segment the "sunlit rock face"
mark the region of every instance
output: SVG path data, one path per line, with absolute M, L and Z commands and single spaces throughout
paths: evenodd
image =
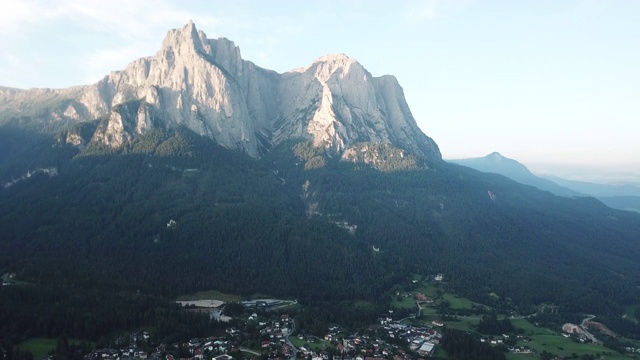
M 191 22 L 182 28 L 169 31 L 159 51 L 153 56 L 132 61 L 124 70 L 113 72 L 95 84 L 59 90 L 41 89 L 23 90 L 0 88 L 0 116 L 9 117 L 31 109 L 29 105 L 38 104 L 39 114 L 28 114 L 50 128 L 80 121 L 104 118 L 92 140 L 116 148 L 154 127 L 170 128 L 185 127 L 197 133 L 211 138 L 224 147 L 240 150 L 253 157 L 260 157 L 273 146 L 288 139 L 306 139 L 338 156 L 357 144 L 364 142 L 392 144 L 426 160 L 441 160 L 438 146 L 419 129 L 404 98 L 403 90 L 393 76 L 373 77 L 360 63 L 342 54 L 329 55 L 316 59 L 311 65 L 282 74 L 261 68 L 241 58 L 240 49 L 227 38 L 210 39 Z

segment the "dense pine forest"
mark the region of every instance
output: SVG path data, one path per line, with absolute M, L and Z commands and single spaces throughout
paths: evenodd
M 187 130 L 169 131 L 153 130 L 118 151 L 89 145 L 81 151 L 55 138 L 37 137 L 4 127 L 0 140 L 0 227 L 0 273 L 16 273 L 20 285 L 0 287 L 0 337 L 69 336 L 96 340 L 110 333 L 144 325 L 155 326 L 166 337 L 178 334 L 192 337 L 212 329 L 208 319 L 180 312 L 170 300 L 182 294 L 211 289 L 248 296 L 257 292 L 300 301 L 309 310 L 301 316 L 310 329 L 322 329 L 326 323 L 367 324 L 386 308 L 388 291 L 412 274 L 444 273 L 451 288 L 474 301 L 527 314 L 543 303 L 553 304 L 570 313 L 593 313 L 604 319 L 620 318 L 625 306 L 638 302 L 640 215 L 608 208 L 592 198 L 562 198 L 504 178 L 441 162 L 425 164 L 414 158 L 400 158 L 392 147 L 367 147 L 387 161 L 376 163 L 338 161 L 304 142 L 285 142 L 258 160 L 224 148 Z M 611 327 L 629 334 L 640 334 L 636 325 L 615 321 Z M 34 170 L 55 167 L 55 173 Z

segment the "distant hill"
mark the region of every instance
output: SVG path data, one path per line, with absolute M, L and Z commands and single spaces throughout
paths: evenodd
M 602 184 L 578 181 L 574 181 L 552 176 L 542 177 L 537 176 L 530 172 L 527 167 L 515 160 L 503 156 L 496 151 L 484 157 L 467 159 L 447 160 L 450 162 L 469 167 L 482 172 L 500 174 L 520 183 L 533 186 L 560 196 L 590 196 L 594 197 L 610 207 L 616 209 L 640 212 L 640 187 L 629 184 Z
M 563 186 L 553 181 L 539 177 L 530 172 L 527 167 L 515 160 L 503 156 L 496 151 L 484 157 L 465 159 L 447 160 L 447 161 L 472 168 L 483 172 L 500 174 L 520 183 L 533 186 L 539 189 L 547 191 L 560 196 L 585 196 L 585 194 L 568 186 Z
M 640 197 L 640 186 L 629 184 L 604 184 L 588 182 L 569 180 L 553 176 L 546 176 L 545 178 L 565 187 L 572 189 L 581 193 L 587 194 L 598 198 L 602 197 L 625 196 L 631 196 Z
M 604 196 L 602 197 L 598 197 L 598 199 L 608 206 L 617 209 L 640 212 L 640 196 Z
M 629 184 L 603 184 L 563 179 L 558 177 L 549 176 L 544 177 L 560 185 L 588 195 L 593 196 L 608 206 L 617 209 L 640 212 L 640 186 Z

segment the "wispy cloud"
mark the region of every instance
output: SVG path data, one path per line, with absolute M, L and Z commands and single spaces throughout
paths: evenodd
M 63 41 L 71 45 L 59 51 L 70 53 L 56 55 L 73 57 L 69 61 L 78 67 L 84 80 L 93 82 L 103 76 L 110 70 L 121 69 L 130 61 L 136 58 L 153 54 L 158 48 L 163 37 L 167 30 L 184 25 L 190 19 L 202 26 L 209 27 L 218 26 L 222 21 L 215 17 L 190 10 L 178 3 L 165 0 L 139 0 L 135 1 L 115 0 L 105 1 L 97 0 L 45 1 L 24 0 L 20 1 L 0 0 L 0 35 L 3 39 L 0 49 L 0 53 L 6 54 L 0 61 L 1 66 L 11 72 L 18 72 L 20 59 L 33 56 L 34 50 L 29 50 L 28 46 L 35 46 L 44 38 L 48 38 L 52 41 Z
M 414 16 L 418 18 L 425 19 L 435 19 L 442 6 L 442 0 L 425 0 L 418 6 L 417 11 L 413 12 Z
M 181 27 L 190 19 L 210 37 L 226 36 L 243 46 L 243 55 L 268 67 L 282 60 L 282 54 L 276 49 L 282 38 L 293 37 L 300 40 L 308 23 L 303 19 L 279 10 L 275 6 L 242 1 L 219 3 L 209 6 L 205 3 L 185 3 L 174 0 L 88 0 L 48 1 L 24 0 L 20 1 L 0 0 L 0 54 L 10 54 L 17 60 L 11 64 L 5 59 L 0 58 L 1 73 L 14 74 L 11 79 L 5 77 L 0 81 L 21 87 L 66 86 L 96 82 L 110 71 L 122 69 L 135 58 L 153 55 L 159 48 L 162 40 L 169 29 Z M 22 61 L 32 64 L 40 74 L 31 78 L 13 65 Z M 67 72 L 66 78 L 58 71 L 62 63 L 74 70 Z M 46 52 L 50 56 L 40 56 Z
M 412 23 L 416 23 L 438 19 L 451 13 L 465 8 L 469 2 L 469 0 L 417 0 L 409 3 L 405 10 L 405 16 L 406 20 Z
M 1 0 L 0 5 L 0 35 L 12 37 L 20 37 L 25 33 L 29 32 L 31 29 L 58 17 L 60 14 L 56 11 L 55 6 L 45 2 L 39 3 L 31 0 L 19 1 Z
M 0 63 L 4 65 L 0 67 L 0 77 L 3 81 L 0 86 L 21 87 L 19 80 L 19 77 L 24 78 L 24 74 L 34 74 L 34 69 L 27 63 L 26 63 L 19 58 L 11 54 L 3 54 L 0 57 Z
M 164 28 L 168 22 L 182 24 L 191 19 L 211 25 L 216 24 L 217 20 L 211 16 L 187 10 L 178 4 L 165 0 L 154 1 L 148 0 L 131 1 L 119 0 L 104 1 L 98 0 L 44 1 L 25 0 L 18 1 L 0 0 L 0 34 L 18 36 L 22 33 L 37 31 L 57 23 L 62 22 L 79 25 L 88 30 L 98 32 L 107 32 L 111 34 L 116 34 L 123 39 L 133 39 L 146 36 L 156 31 L 158 27 Z

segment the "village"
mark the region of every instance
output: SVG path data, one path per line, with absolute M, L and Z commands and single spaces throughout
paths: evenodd
M 193 339 L 186 342 L 178 342 L 170 344 L 154 344 L 151 335 L 147 332 L 136 332 L 118 338 L 112 347 L 96 349 L 86 356 L 86 360 L 148 359 L 163 360 L 193 359 L 198 360 L 225 360 L 249 358 L 271 359 L 348 360 L 379 360 L 384 359 L 405 360 L 430 357 L 443 336 L 432 327 L 416 327 L 395 321 L 388 317 L 381 317 L 376 324 L 361 332 L 351 333 L 339 326 L 331 326 L 323 338 L 296 332 L 295 320 L 287 313 L 277 312 L 251 311 L 243 319 L 223 317 L 221 310 L 214 307 L 211 311 L 213 320 L 218 316 L 218 321 L 226 321 L 229 325 L 225 331 L 225 336 Z M 265 306 L 265 302 L 259 302 L 253 306 Z
M 85 360 L 135 360 L 142 359 L 165 360 L 229 360 L 233 359 L 288 360 L 302 359 L 311 360 L 411 360 L 433 358 L 445 358 L 449 352 L 447 344 L 451 331 L 474 336 L 477 341 L 487 348 L 493 348 L 511 356 L 549 357 L 551 353 L 543 352 L 548 342 L 553 341 L 559 351 L 580 351 L 578 346 L 599 346 L 588 351 L 604 354 L 603 345 L 586 329 L 610 331 L 605 326 L 592 320 L 594 316 L 590 315 L 579 325 L 567 323 L 559 333 L 537 327 L 537 323 L 529 323 L 529 317 L 512 312 L 499 318 L 493 315 L 493 326 L 509 323 L 507 328 L 482 332 L 480 322 L 486 318 L 485 325 L 490 322 L 486 307 L 448 292 L 443 284 L 443 273 L 428 278 L 408 280 L 404 288 L 389 290 L 390 306 L 370 325 L 350 329 L 338 323 L 322 325 L 327 328 L 314 328 L 313 334 L 305 330 L 305 322 L 300 316 L 306 309 L 295 300 L 261 298 L 245 300 L 218 293 L 218 297 L 192 296 L 192 300 L 175 301 L 183 311 L 206 314 L 215 325 L 210 336 L 192 339 L 175 337 L 168 341 L 159 339 L 152 328 L 125 333 L 103 342 L 96 348 L 87 347 L 82 353 Z M 636 347 L 625 345 L 624 352 L 631 353 L 638 351 Z M 36 358 L 54 360 L 54 352 L 49 352 L 49 356 Z

